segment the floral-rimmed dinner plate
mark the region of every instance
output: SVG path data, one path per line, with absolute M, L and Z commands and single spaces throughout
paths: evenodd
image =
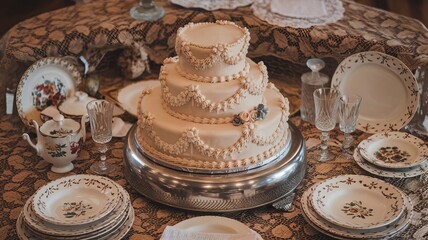
M 123 109 L 132 115 L 136 117 L 137 117 L 137 107 L 139 100 L 139 98 L 143 90 L 157 87 L 161 86 L 159 80 L 144 80 L 129 85 L 122 88 L 118 91 L 117 100 L 120 104 Z
M 39 60 L 32 64 L 23 74 L 19 82 L 16 93 L 16 104 L 19 116 L 23 122 L 28 128 L 32 129 L 31 120 L 36 120 L 41 126 L 42 122 L 40 114 L 45 108 L 51 106 L 56 106 L 68 97 L 73 95 L 77 87 L 81 82 L 81 75 L 75 66 L 67 60 L 56 57 L 48 57 Z
M 97 231 L 93 231 L 89 233 L 83 235 L 69 236 L 57 236 L 43 233 L 31 228 L 28 224 L 27 225 L 24 219 L 24 222 L 23 220 L 26 231 L 32 234 L 40 239 L 53 240 L 71 240 L 92 239 L 97 239 L 103 236 L 107 235 L 121 227 L 121 225 L 125 222 L 128 215 L 128 213 L 129 209 L 127 209 L 124 214 L 120 215 L 120 217 L 115 221 L 110 223 L 110 225 L 109 225 L 104 228 Z
M 101 233 L 97 235 L 92 236 L 88 239 L 106 240 L 115 239 L 122 239 L 129 231 L 132 227 L 135 219 L 135 213 L 132 205 L 127 205 L 128 209 L 123 220 L 117 225 L 119 226 L 109 229 L 107 229 L 106 233 Z M 16 229 L 18 237 L 23 240 L 36 240 L 41 239 L 40 235 L 35 233 L 25 224 L 24 219 L 23 213 L 21 212 L 16 223 Z M 87 239 L 80 236 L 75 236 L 68 239 Z M 44 239 L 55 239 L 54 237 L 44 236 Z
M 370 173 L 379 176 L 393 178 L 407 178 L 419 176 L 427 172 L 428 170 L 428 161 L 425 161 L 418 165 L 414 167 L 406 168 L 394 169 L 382 168 L 371 163 L 365 160 L 361 155 L 357 147 L 354 152 L 353 157 L 355 161 L 361 168 Z
M 418 86 L 414 76 L 407 66 L 398 59 L 392 56 L 378 52 L 370 51 L 355 54 L 348 57 L 340 63 L 332 78 L 331 86 L 339 91 L 343 94 L 355 94 L 362 97 L 357 126 L 359 130 L 370 133 L 390 131 L 398 131 L 408 123 L 413 118 L 418 106 Z
M 319 232 L 335 239 L 343 240 L 347 240 L 350 238 L 347 238 L 334 234 L 323 229 L 319 227 L 314 223 L 310 220 L 310 218 L 304 213 L 306 212 L 302 212 L 302 215 L 309 225 Z M 392 234 L 385 237 L 380 238 L 380 239 L 385 240 L 393 238 L 400 235 L 405 229 L 406 231 L 406 227 L 403 227 L 403 228 L 396 232 Z M 406 224 L 409 225 L 409 224 L 410 223 Z M 378 239 L 377 237 L 376 239 Z
M 341 227 L 352 229 L 371 229 L 381 227 L 390 224 L 399 219 L 404 209 L 404 193 L 394 186 L 379 179 L 361 175 L 340 175 L 322 181 L 316 184 L 311 199 L 311 203 L 315 211 L 326 220 Z
M 413 214 L 413 206 L 411 201 L 408 196 L 404 195 L 404 206 L 405 208 L 401 217 L 394 223 L 377 228 L 369 229 L 351 229 L 342 227 L 334 224 L 326 220 L 322 217 L 317 214 L 313 207 L 311 203 L 311 199 L 314 191 L 314 185 L 306 190 L 303 194 L 301 198 L 301 203 L 302 211 L 303 215 L 307 217 L 310 221 L 309 223 L 314 225 L 319 228 L 331 234 L 331 236 L 348 239 L 350 238 L 361 239 L 382 239 L 391 237 L 398 234 L 406 229 L 409 225 L 411 221 Z
M 109 214 L 103 218 L 93 222 L 76 226 L 58 225 L 54 224 L 44 221 L 37 216 L 34 212 L 32 204 L 33 198 L 35 196 L 31 196 L 27 201 L 22 211 L 23 213 L 23 219 L 26 224 L 30 228 L 47 235 L 58 236 L 68 236 L 66 237 L 78 236 L 88 234 L 95 232 L 100 231 L 105 228 L 109 228 L 113 224 L 125 213 L 127 208 L 129 208 L 130 204 L 130 198 L 128 194 L 124 188 L 119 188 L 121 193 L 120 199 L 115 209 Z
M 364 158 L 366 160 L 375 165 L 386 168 L 399 168 L 397 169 L 413 167 L 417 166 L 428 159 L 428 147 L 424 141 L 408 133 L 400 132 L 387 132 L 375 134 L 360 142 L 358 146 L 360 153 Z
M 108 178 L 100 176 L 81 174 L 60 178 L 46 184 L 36 191 L 32 203 L 35 214 L 44 221 L 59 225 L 78 225 L 93 222 L 109 214 L 116 206 L 120 198 L 120 193 L 118 185 Z

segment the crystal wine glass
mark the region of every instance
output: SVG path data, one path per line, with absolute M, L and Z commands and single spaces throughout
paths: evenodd
M 100 161 L 91 165 L 90 169 L 95 173 L 102 175 L 108 174 L 116 170 L 116 166 L 105 163 L 106 157 L 105 153 L 107 152 L 108 148 L 106 144 L 112 139 L 112 117 L 114 106 L 114 104 L 109 102 L 105 100 L 93 100 L 86 105 L 89 117 L 90 123 L 91 128 L 92 138 L 98 145 L 98 149 L 101 154 Z
M 339 126 L 341 131 L 344 132 L 344 140 L 342 144 L 342 148 L 344 151 L 346 153 L 352 145 L 353 137 L 351 133 L 355 131 L 359 112 L 359 108 L 361 103 L 362 98 L 357 95 L 342 95 L 339 99 Z
M 316 128 L 322 131 L 321 138 L 321 154 L 318 160 L 323 162 L 325 161 L 332 160 L 335 156 L 329 152 L 327 144 L 329 137 L 329 132 L 335 128 L 337 115 L 338 105 L 339 92 L 334 89 L 330 88 L 321 88 L 314 91 L 315 115 L 315 124 Z
M 155 21 L 163 17 L 165 13 L 165 11 L 163 7 L 158 5 L 153 1 L 155 0 L 139 0 L 139 3 L 130 9 L 130 13 L 131 17 L 137 20 L 142 21 Z

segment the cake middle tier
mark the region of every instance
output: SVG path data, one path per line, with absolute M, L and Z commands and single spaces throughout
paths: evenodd
M 155 158 L 168 164 L 186 168 L 213 169 L 230 169 L 258 164 L 273 156 L 283 149 L 287 139 L 288 119 L 289 111 L 288 100 L 281 95 L 274 85 L 270 83 L 264 95 L 265 105 L 268 109 L 266 117 L 254 121 L 249 120 L 238 123 L 210 124 L 195 123 L 178 119 L 165 112 L 160 103 L 160 88 L 151 89 L 143 93 L 139 102 L 139 113 L 137 137 L 139 143 L 148 154 Z
M 181 75 L 177 70 L 178 64 L 176 57 L 165 60 L 161 70 L 159 78 L 161 83 L 162 95 L 162 99 L 165 110 L 174 117 L 189 121 L 201 123 L 217 123 L 231 122 L 235 114 L 251 110 L 256 106 L 261 103 L 268 81 L 268 77 L 266 68 L 263 62 L 255 63 L 251 60 L 247 59 L 249 70 L 247 76 L 230 81 L 214 83 L 202 82 L 191 80 Z

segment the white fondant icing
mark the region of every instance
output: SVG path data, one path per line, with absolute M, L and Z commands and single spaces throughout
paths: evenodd
M 262 62 L 256 64 L 252 61 L 248 59 L 250 69 L 246 78 L 241 78 L 238 80 L 219 83 L 215 83 L 195 82 L 184 77 L 177 73 L 175 63 L 170 63 L 166 64 L 162 67 L 160 77 L 162 92 L 162 97 L 169 109 L 180 114 L 201 118 L 230 118 L 239 113 L 244 111 L 248 111 L 262 102 L 262 97 L 268 81 L 267 71 Z
M 245 67 L 245 60 L 248 49 L 250 37 L 249 31 L 245 28 L 242 28 L 233 23 L 225 21 L 218 21 L 214 23 L 205 23 L 189 24 L 179 29 L 177 34 L 176 43 L 176 50 L 179 60 L 180 69 L 185 73 L 204 77 L 213 77 L 225 75 L 229 76 L 240 73 Z
M 246 57 L 250 37 L 248 30 L 226 21 L 218 21 L 214 23 L 189 24 L 179 29 L 176 42 L 177 57 L 167 58 L 162 66 L 159 78 L 162 86 L 142 92 L 138 106 L 138 123 L 137 140 L 147 153 L 158 160 L 181 168 L 216 169 L 230 169 L 259 164 L 283 150 L 287 141 L 289 108 L 288 101 L 268 79 L 267 69 L 262 62 L 257 64 Z
M 230 123 L 218 124 L 204 124 L 191 122 L 175 118 L 164 111 L 160 102 L 160 88 L 152 89 L 152 93 L 143 97 L 141 104 L 142 113 L 139 118 L 140 140 L 146 142 L 142 145 L 148 145 L 158 152 L 177 158 L 195 161 L 209 161 L 214 160 L 219 161 L 248 160 L 252 157 L 256 157 L 255 160 L 262 161 L 263 159 L 257 156 L 263 153 L 269 155 L 268 150 L 282 143 L 282 135 L 286 132 L 288 116 L 288 104 L 276 89 L 270 89 L 266 91 L 265 96 L 269 109 L 269 113 L 264 120 L 253 122 L 239 126 L 234 126 Z

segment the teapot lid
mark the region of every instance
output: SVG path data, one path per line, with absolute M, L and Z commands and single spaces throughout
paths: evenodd
M 79 132 L 81 127 L 80 124 L 72 119 L 65 119 L 63 115 L 59 114 L 58 114 L 53 117 L 53 119 L 46 122 L 40 127 L 40 131 L 43 135 L 53 137 L 63 137 Z
M 96 99 L 91 97 L 85 92 L 80 91 L 76 91 L 75 95 L 69 98 L 68 98 L 58 106 L 59 111 L 63 114 L 64 114 L 68 116 L 77 116 L 79 117 L 87 114 L 87 113 L 86 105 L 91 101 Z

